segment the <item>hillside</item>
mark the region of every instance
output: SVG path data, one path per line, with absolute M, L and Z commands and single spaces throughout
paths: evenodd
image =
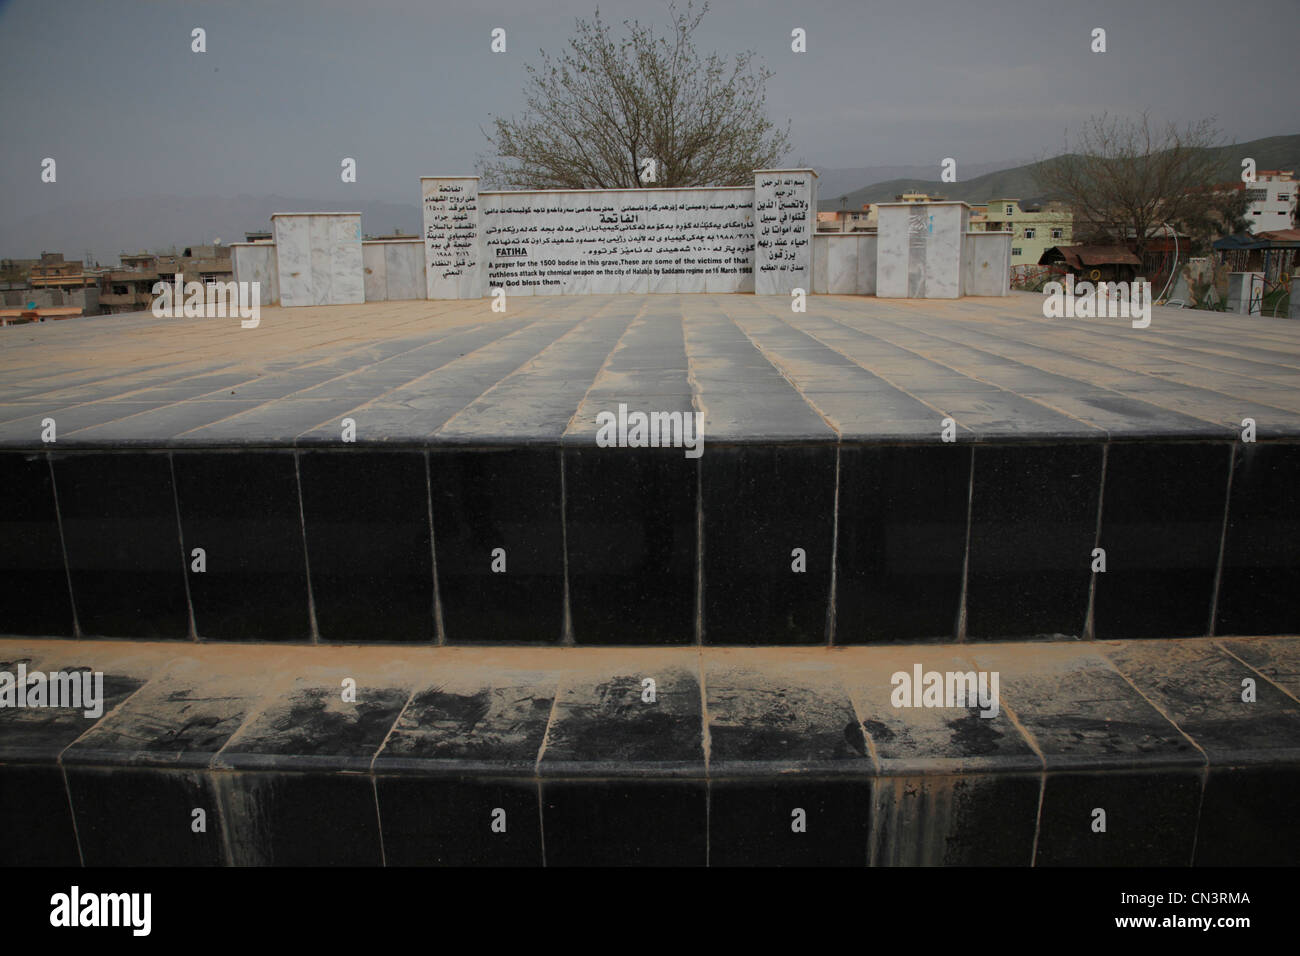
M 820 210 L 857 209 L 867 203 L 893 201 L 898 194 L 908 191 L 919 191 L 942 194 L 946 198 L 978 203 L 997 198 L 1015 198 L 1023 200 L 1038 200 L 1052 197 L 1044 195 L 1033 174 L 1039 163 L 1035 162 L 1017 167 L 989 173 L 954 183 L 943 183 L 936 179 L 893 179 L 862 187 L 847 194 L 843 205 L 840 197 L 828 197 L 823 193 L 818 205 Z M 1221 158 L 1220 174 L 1222 181 L 1238 181 L 1241 171 L 1241 158 L 1248 157 L 1254 158 L 1258 169 L 1291 169 L 1300 171 L 1300 134 L 1265 138 L 1215 149 Z

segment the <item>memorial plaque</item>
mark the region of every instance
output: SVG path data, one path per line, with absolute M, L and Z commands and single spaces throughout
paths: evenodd
M 480 298 L 486 294 L 480 239 L 481 231 L 478 186 L 478 177 L 422 177 L 423 227 L 427 291 L 428 299 Z
M 753 191 L 747 187 L 603 190 L 482 193 L 483 248 L 489 286 L 514 294 L 733 292 L 752 291 L 754 246 Z
M 793 170 L 759 170 L 755 172 L 755 191 L 754 196 L 756 251 L 755 292 L 759 294 L 788 294 L 797 287 L 810 293 L 812 286 L 812 238 L 815 232 L 816 206 L 816 172 L 806 169 Z

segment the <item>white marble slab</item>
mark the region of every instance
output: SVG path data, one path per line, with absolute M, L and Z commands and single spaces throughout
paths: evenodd
M 388 291 L 387 268 L 383 243 L 363 241 L 362 247 L 363 255 L 365 300 L 369 302 L 374 301 L 383 301 L 389 298 Z
M 406 241 L 391 241 L 383 243 L 387 278 L 387 298 L 391 300 L 402 300 L 423 299 L 427 297 L 426 273 L 424 261 L 425 246 L 421 240 Z
M 480 298 L 488 294 L 486 278 L 478 177 L 471 176 L 421 177 L 424 252 L 426 273 L 426 297 L 430 299 Z
M 281 305 L 288 306 L 359 303 L 364 301 L 364 268 L 361 244 L 360 213 L 277 213 L 272 218 L 277 250 L 277 267 Z
M 884 297 L 957 298 L 963 294 L 963 242 L 969 222 L 969 206 L 961 202 L 940 202 L 936 203 L 883 203 L 878 206 L 878 221 L 876 295 Z
M 755 293 L 760 294 L 789 295 L 793 288 L 811 289 L 817 196 L 817 173 L 809 169 L 755 171 L 755 191 L 754 195 L 756 252 L 755 275 Z

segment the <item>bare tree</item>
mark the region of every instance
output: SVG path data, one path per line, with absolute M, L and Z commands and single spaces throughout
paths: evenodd
M 1133 242 L 1136 254 L 1141 258 L 1149 241 L 1162 232 L 1161 225 L 1203 224 L 1207 202 L 1219 203 L 1219 193 L 1211 188 L 1222 178 L 1221 140 L 1213 119 L 1200 120 L 1180 129 L 1174 124 L 1156 125 L 1145 112 L 1138 118 L 1126 119 L 1104 114 L 1090 118 L 1072 145 L 1067 137 L 1062 155 L 1038 163 L 1034 175 L 1043 191 L 1072 205 L 1075 216 L 1074 238 L 1086 241 Z
M 625 36 L 615 38 L 597 10 L 592 21 L 578 20 L 567 50 L 556 60 L 543 51 L 540 66 L 527 65 L 526 110 L 520 118 L 494 118 L 492 132 L 484 131 L 494 154 L 479 159 L 479 171 L 490 188 L 612 188 L 651 185 L 669 187 L 747 184 L 754 169 L 777 165 L 789 150 L 789 126 L 779 130 L 765 115 L 765 82 L 773 75 L 755 61 L 753 51 L 740 52 L 730 63 L 716 52 L 701 58 L 691 38 L 708 9 L 707 2 L 696 12 L 689 1 L 685 13 L 670 4 L 673 25 L 670 36 L 662 36 L 635 21 L 624 20 Z M 654 160 L 653 184 L 644 177 L 646 160 Z

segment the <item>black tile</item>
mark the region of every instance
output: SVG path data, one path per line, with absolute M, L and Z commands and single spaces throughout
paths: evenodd
M 1198 774 L 1205 763 L 1204 754 L 1164 715 L 1130 684 L 1109 661 L 1088 646 L 1041 644 L 1028 655 L 1021 646 L 976 648 L 975 659 L 981 668 L 1000 674 L 1000 699 L 1039 750 L 1047 772 L 1104 770 L 1153 772 L 1158 769 L 1195 768 Z
M 58 490 L 68 564 L 82 633 L 91 636 L 186 639 L 189 635 L 189 612 L 170 460 L 163 454 L 112 453 L 54 457 L 53 464 Z
M 1300 444 L 1240 443 L 1236 449 L 1215 627 L 1216 634 L 1286 634 L 1300 632 Z
M 578 773 L 599 773 L 603 776 L 646 776 L 683 775 L 704 776 L 704 752 L 700 687 L 695 675 L 677 667 L 663 665 L 640 672 L 624 672 L 574 678 L 558 697 L 538 766 L 541 775 L 555 777 Z M 654 681 L 654 699 L 650 701 L 646 678 Z
M 476 666 L 466 682 L 457 681 L 451 673 L 443 674 L 438 686 L 414 693 L 374 761 L 375 771 L 465 774 L 484 772 L 490 774 L 533 774 L 553 708 L 558 677 L 553 674 L 515 670 L 492 669 Z
M 954 637 L 961 603 L 969 494 L 971 449 L 968 445 L 847 447 L 841 449 L 837 546 L 835 643 L 844 644 Z
M 27 765 L 0 762 L 0 829 L 6 837 L 0 842 L 0 866 L 80 866 L 77 841 L 62 770 L 56 765 Z
M 186 565 L 192 567 L 192 550 L 202 547 L 206 555 L 206 572 L 188 571 L 197 634 L 202 638 L 221 640 L 306 641 L 311 638 L 306 567 L 294 456 L 288 453 L 174 454 Z
M 576 643 L 642 645 L 695 643 L 698 459 L 686 458 L 680 449 L 566 448 L 565 453 L 566 535 L 572 628 Z
M 1187 866 L 1191 863 L 1202 784 L 1201 772 L 1152 771 L 1048 774 L 1045 782 L 1035 864 L 1039 866 Z M 1105 832 L 1094 832 L 1097 808 L 1105 811 Z
M 541 784 L 546 860 L 547 866 L 702 866 L 706 864 L 708 821 L 706 784 L 702 781 L 575 780 L 571 781 L 545 781 Z
M 318 632 L 322 642 L 430 642 L 435 638 L 432 561 L 424 453 L 381 453 L 351 449 L 344 452 L 301 453 L 299 461 L 307 549 Z
M 185 866 L 218 865 L 224 862 L 223 838 L 220 813 L 210 777 L 203 771 L 145 768 L 76 766 L 67 768 L 68 786 L 74 809 L 82 853 L 86 866 Z M 195 817 L 194 810 L 203 810 L 202 818 Z
M 178 678 L 167 674 L 152 682 L 69 746 L 62 758 L 65 765 L 142 765 L 160 767 L 208 768 L 214 756 L 240 727 L 256 700 L 256 689 L 241 682 L 199 680 L 192 672 Z
M 1097 639 L 1196 636 L 1208 633 L 1227 489 L 1230 446 L 1223 444 L 1118 444 L 1109 447 L 1105 476 L 1100 545 L 1105 551 L 1106 571 L 1095 575 L 1094 628 Z
M 1212 642 L 1204 641 L 1133 642 L 1118 647 L 1109 653 L 1117 668 L 1203 751 L 1211 767 L 1234 767 L 1249 764 L 1300 763 L 1300 704 Z M 1254 700 L 1243 700 L 1246 679 L 1254 684 Z
M 775 665 L 758 661 L 714 659 L 707 661 L 706 677 L 710 772 L 713 777 L 808 773 L 830 776 L 844 774 L 871 775 L 872 765 L 864 732 L 851 702 L 827 665 L 823 662 L 786 659 Z
M 709 836 L 709 866 L 866 866 L 871 813 L 871 783 L 867 780 L 825 779 L 801 776 L 790 779 L 715 780 L 710 783 Z
M 541 866 L 542 848 L 537 781 L 530 779 L 510 779 L 430 777 L 394 777 L 379 775 L 376 780 L 387 866 Z
M 1300 866 L 1300 821 L 1295 812 L 1296 796 L 1300 791 L 1300 768 L 1293 764 L 1245 768 L 1211 768 L 1200 813 L 1194 864 L 1198 866 Z
M 91 672 L 93 683 L 89 693 L 101 695 L 98 708 L 92 707 L 83 695 L 81 707 L 26 706 L 0 709 L 0 762 L 52 762 L 79 738 L 95 729 L 115 708 L 139 689 L 144 681 L 136 678 L 106 673 L 102 675 L 102 687 L 94 674 L 101 673 L 84 666 L 64 666 L 58 669 L 65 674 L 83 675 Z M 29 685 L 38 674 L 48 676 L 51 670 L 45 661 L 35 665 L 28 663 L 27 677 Z M 21 675 L 17 670 L 10 670 L 16 677 Z M 51 682 L 46 679 L 47 692 Z
M 563 618 L 564 561 L 561 522 L 561 466 L 559 449 L 436 450 L 429 455 L 435 545 L 442 618 L 447 642 L 556 643 L 562 638 Z M 493 572 L 494 550 L 504 549 L 505 572 Z
M 0 633 L 48 636 L 72 636 L 74 632 L 73 613 L 56 512 L 54 488 L 49 464 L 44 455 L 0 453 L 0 486 L 5 487 L 5 505 L 0 517 L 0 539 L 5 543 L 0 549 Z
M 974 639 L 997 639 L 1056 634 L 1078 636 L 1083 632 L 1087 611 L 1103 449 L 1099 444 L 975 447 L 967 595 L 967 634 Z
M 248 772 L 225 772 L 216 774 L 224 824 L 228 837 L 231 861 L 235 865 L 311 866 L 374 866 L 383 863 L 372 779 L 367 774 L 283 773 L 261 770 Z
M 874 806 L 872 861 L 877 866 L 1027 866 L 1032 863 L 1042 776 L 1038 774 L 975 774 L 941 773 L 923 776 L 878 778 L 873 784 Z
M 704 642 L 711 644 L 818 644 L 826 642 L 834 511 L 835 451 L 833 447 L 738 446 L 709 448 L 701 459 L 704 530 Z M 794 549 L 802 549 L 804 571 L 796 571 Z
M 259 714 L 244 725 L 220 752 L 215 765 L 223 768 L 314 769 L 319 768 L 336 771 L 366 772 L 409 697 L 406 689 L 357 685 L 355 702 L 342 700 L 342 682 L 325 686 L 301 681 L 272 702 L 264 704 Z

